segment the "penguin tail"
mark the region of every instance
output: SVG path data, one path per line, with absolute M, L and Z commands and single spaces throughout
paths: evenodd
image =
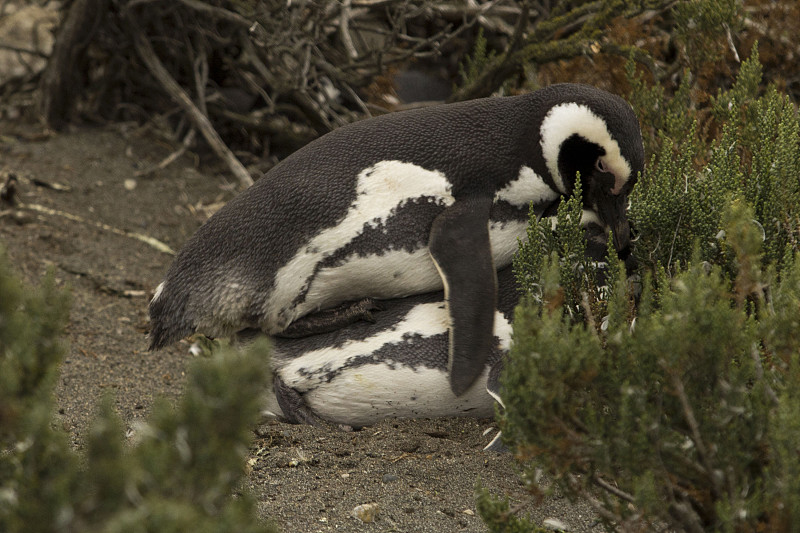
M 165 291 L 165 284 L 161 283 L 157 288 L 154 296 L 149 305 L 150 329 L 148 336 L 150 351 L 158 350 L 175 342 L 195 332 L 194 321 L 188 317 L 185 301 Z
M 189 327 L 178 329 L 172 328 L 161 323 L 153 323 L 151 317 L 151 329 L 148 335 L 149 344 L 148 351 L 154 351 L 163 348 L 193 333 L 195 328 Z

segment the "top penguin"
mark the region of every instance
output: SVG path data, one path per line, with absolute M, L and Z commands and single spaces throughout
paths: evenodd
M 388 114 L 344 126 L 312 142 L 282 161 L 208 220 L 185 244 L 150 302 L 150 349 L 160 348 L 196 331 L 212 336 L 228 336 L 246 328 L 279 335 L 308 315 L 367 297 L 385 300 L 444 289 L 450 317 L 450 383 L 456 395 L 466 390 L 483 369 L 486 355 L 492 349 L 497 270 L 508 265 L 526 232 L 530 204 L 539 217 L 572 191 L 578 172 L 581 178 L 585 215 L 613 232 L 615 248 L 620 252 L 629 248 L 628 196 L 645 161 L 639 123 L 628 102 L 593 86 L 558 84 L 524 95 L 481 99 Z

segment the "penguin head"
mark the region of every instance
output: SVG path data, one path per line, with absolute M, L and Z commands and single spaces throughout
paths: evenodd
M 644 170 L 644 149 L 638 120 L 629 104 L 619 97 L 593 87 L 571 84 L 562 84 L 549 87 L 557 99 L 544 118 L 540 127 L 541 150 L 549 173 L 557 189 L 564 195 L 571 194 L 579 176 L 585 209 L 595 212 L 604 226 L 613 232 L 615 249 L 623 255 L 630 248 L 630 228 L 627 216 L 628 198 L 638 176 Z

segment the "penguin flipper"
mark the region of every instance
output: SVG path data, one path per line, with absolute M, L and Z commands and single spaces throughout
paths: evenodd
M 484 370 L 486 360 L 494 345 L 494 319 L 497 296 L 497 277 L 492 255 L 488 226 L 492 197 L 458 200 L 434 219 L 429 240 L 429 250 L 443 281 L 450 323 L 449 366 L 451 388 L 456 395 L 462 395 Z

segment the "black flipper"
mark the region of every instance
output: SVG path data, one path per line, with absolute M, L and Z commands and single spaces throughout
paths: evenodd
M 458 200 L 435 219 L 430 233 L 429 246 L 430 252 L 443 279 L 450 320 L 449 367 L 451 388 L 456 395 L 462 395 L 484 370 L 486 360 L 494 345 L 493 327 L 497 296 L 497 281 L 490 243 L 488 226 L 492 197 Z

